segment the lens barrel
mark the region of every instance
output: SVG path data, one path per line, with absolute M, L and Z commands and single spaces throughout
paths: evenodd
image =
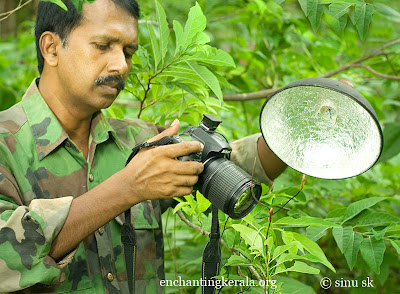
M 216 158 L 214 157 L 206 161 L 204 171 L 200 176 L 198 184 L 200 192 L 204 195 L 215 205 L 226 214 L 235 219 L 239 219 L 245 216 L 253 209 L 256 204 L 256 202 L 254 198 L 259 199 L 261 195 L 261 185 L 254 180 L 252 180 L 250 175 L 232 162 L 225 158 Z

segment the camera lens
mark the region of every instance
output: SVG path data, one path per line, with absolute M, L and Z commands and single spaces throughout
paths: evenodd
M 261 195 L 261 185 L 250 178 L 252 177 L 232 162 L 224 158 L 212 158 L 206 162 L 204 171 L 200 176 L 198 185 L 200 192 L 204 195 L 215 205 L 226 214 L 235 219 L 242 218 L 250 212 L 256 204 L 256 202 L 254 198 L 259 199 Z
M 251 182 L 248 183 L 248 188 L 242 193 L 241 194 L 234 205 L 233 212 L 236 215 L 240 215 L 244 213 L 254 202 L 255 201 L 253 197 L 252 192 L 255 196 L 257 193 L 253 190 L 258 188 Z

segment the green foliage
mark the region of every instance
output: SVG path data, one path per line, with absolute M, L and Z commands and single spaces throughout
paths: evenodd
M 140 28 L 140 48 L 133 57 L 134 66 L 127 80 L 126 89 L 106 113 L 115 117 L 139 117 L 164 126 L 178 116 L 184 129 L 188 124 L 197 125 L 202 113 L 213 113 L 222 118 L 223 122 L 219 129 L 228 139 L 236 139 L 258 131 L 258 114 L 264 100 L 232 102 L 222 100 L 224 96 L 280 87 L 298 79 L 323 75 L 344 65 L 349 69 L 340 71 L 333 77 L 350 80 L 374 107 L 384 131 L 385 146 L 379 163 L 369 171 L 353 179 L 331 181 L 308 178 L 303 190 L 283 209 L 278 208 L 298 192 L 301 176 L 290 168 L 276 180 L 272 192 L 264 185 L 261 203 L 274 209 L 271 217 L 267 208 L 259 204 L 244 220 L 227 219 L 221 212 L 220 219 L 225 228 L 222 238 L 227 247 L 222 246 L 223 266 L 220 274 L 229 279 L 244 279 L 243 275 L 257 280 L 255 273 L 265 280 L 277 279 L 279 287 L 252 288 L 246 293 L 320 293 L 320 277 L 329 277 L 333 280 L 371 278 L 374 282 L 374 291 L 384 293 L 397 293 L 400 252 L 400 158 L 399 153 L 400 93 L 398 80 L 385 79 L 352 64 L 362 57 L 366 59 L 361 63 L 387 75 L 400 76 L 400 44 L 390 45 L 391 41 L 400 39 L 398 28 L 400 5 L 397 1 L 377 1 L 273 0 L 227 1 L 217 0 L 181 1 L 141 1 L 141 9 L 146 18 Z M 167 279 L 175 279 L 176 274 L 187 280 L 201 279 L 201 255 L 208 238 L 179 220 L 177 214 L 179 210 L 190 222 L 208 231 L 211 223 L 210 202 L 198 193 L 178 200 L 179 204 L 164 215 L 165 232 L 166 270 Z M 17 39 L 11 38 L 0 42 L 0 87 L 1 107 L 5 109 L 17 101 L 36 74 L 32 22 L 22 27 Z M 237 293 L 244 289 L 232 287 L 223 289 L 220 293 Z M 200 289 L 182 288 L 182 293 L 201 293 Z M 180 289 L 174 287 L 166 289 L 167 293 L 177 293 Z M 332 289 L 332 293 L 351 293 L 344 289 Z M 374 57 L 366 57 L 381 49 L 385 52 Z M 74 0 L 74 4 L 79 8 L 86 1 Z
M 51 2 L 56 4 L 60 7 L 65 10 L 68 10 L 67 6 L 66 6 L 62 0 L 42 0 L 40 1 L 47 2 Z M 81 7 L 83 3 L 82 2 L 84 1 L 82 1 L 79 3 L 78 4 L 76 0 L 74 3 L 75 6 L 76 4 L 79 8 L 79 6 Z
M 184 122 L 195 124 L 197 118 L 187 114 L 193 111 L 210 112 L 215 113 L 215 109 L 222 106 L 222 97 L 221 84 L 227 85 L 226 81 L 217 71 L 219 67 L 234 67 L 235 63 L 230 55 L 207 44 L 210 40 L 204 32 L 206 25 L 206 19 L 198 3 L 190 9 L 184 28 L 178 21 L 174 21 L 175 35 L 175 43 L 171 40 L 170 33 L 164 9 L 159 3 L 155 1 L 155 9 L 158 26 L 155 31 L 152 24 L 147 23 L 148 35 L 150 39 L 150 46 L 141 46 L 133 59 L 134 66 L 128 78 L 127 89 L 135 100 L 140 103 L 140 108 L 136 116 L 161 124 L 178 116 Z M 218 104 L 209 94 L 210 89 L 219 100 Z M 175 46 L 174 54 L 167 49 Z M 149 106 L 154 106 L 149 110 Z
M 32 82 L 37 73 L 35 42 L 33 34 L 33 22 L 27 21 L 20 25 L 21 32 L 17 40 L 10 38 L 1 41 L 0 46 L 0 110 L 7 109 L 21 99 L 26 87 Z

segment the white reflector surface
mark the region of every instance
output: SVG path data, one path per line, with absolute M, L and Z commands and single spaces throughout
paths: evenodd
M 262 133 L 269 147 L 281 160 L 294 169 L 311 176 L 329 179 L 338 179 L 351 177 L 362 173 L 371 167 L 376 161 L 380 153 L 382 141 L 377 123 L 366 109 L 348 96 L 326 88 L 311 86 L 301 86 L 287 89 L 275 94 L 266 104 L 262 111 L 260 120 Z

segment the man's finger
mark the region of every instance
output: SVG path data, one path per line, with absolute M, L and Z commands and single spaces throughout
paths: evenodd
M 178 119 L 175 119 L 169 128 L 168 128 L 159 134 L 155 136 L 148 140 L 148 142 L 153 142 L 158 140 L 166 136 L 172 136 L 177 134 L 178 132 L 180 123 Z
M 176 188 L 172 194 L 168 197 L 163 197 L 166 199 L 174 197 L 180 197 L 191 194 L 193 187 L 187 186 L 178 186 L 180 187 L 176 187 Z
M 203 172 L 205 166 L 201 163 L 196 161 L 189 162 L 191 161 L 181 161 L 174 159 L 170 159 L 172 160 L 170 166 L 170 171 L 178 175 L 198 175 Z
M 182 186 L 193 187 L 198 181 L 198 176 L 192 175 L 188 175 L 184 176 L 177 176 L 174 181 L 174 184 L 177 186 Z
M 152 149 L 153 152 L 159 152 L 163 153 L 164 156 L 171 158 L 175 158 L 193 153 L 200 152 L 203 150 L 204 146 L 201 142 L 195 141 L 191 141 L 189 142 L 183 142 L 175 144 L 166 145 L 157 147 L 157 148 Z

